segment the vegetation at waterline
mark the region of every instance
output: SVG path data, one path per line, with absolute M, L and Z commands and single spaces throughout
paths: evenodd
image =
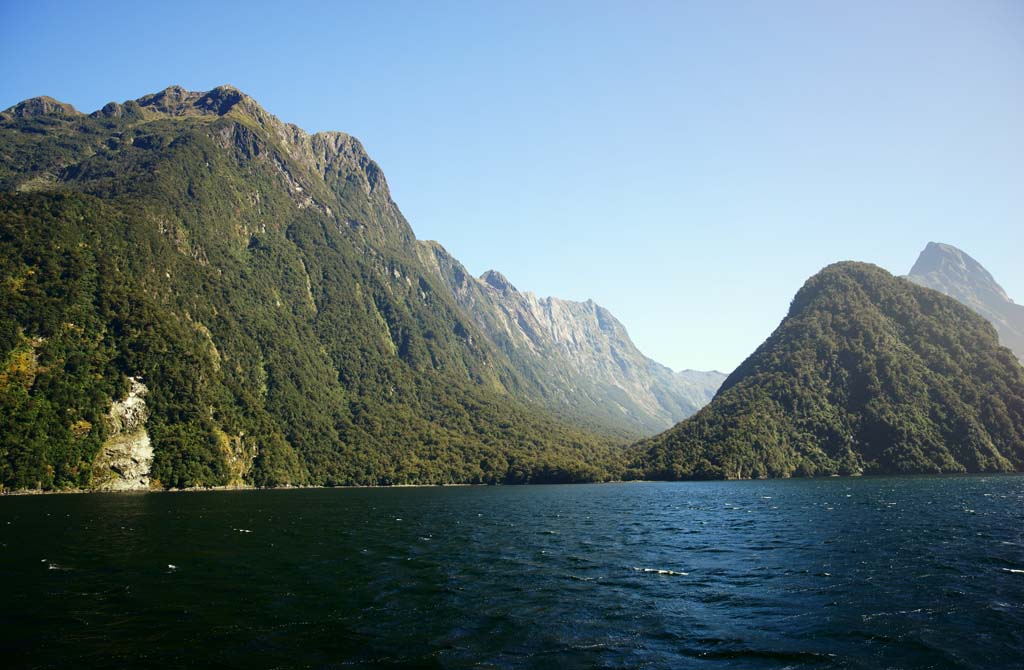
M 807 281 L 778 330 L 730 376 L 710 406 L 673 429 L 624 451 L 614 435 L 542 407 L 546 384 L 493 345 L 456 303 L 436 271 L 426 267 L 411 229 L 390 197 L 384 175 L 355 139 L 340 132 L 309 135 L 274 118 L 237 90 L 225 86 L 203 94 L 173 88 L 85 116 L 50 99 L 30 100 L 0 114 L 0 488 L 89 488 L 100 453 L 115 427 L 107 416 L 113 401 L 126 397 L 130 376 L 145 381 L 156 486 L 568 482 L 629 478 L 687 479 L 897 472 L 1007 471 L 1024 469 L 1024 371 L 984 320 L 950 299 L 858 262 L 833 265 Z

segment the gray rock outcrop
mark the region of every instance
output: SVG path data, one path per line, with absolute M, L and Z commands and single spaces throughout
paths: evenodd
M 94 464 L 93 473 L 94 489 L 108 491 L 148 490 L 151 482 L 150 475 L 153 458 L 153 450 L 146 426 L 149 416 L 149 411 L 145 401 L 148 389 L 141 380 L 131 377 L 128 395 L 122 400 L 113 402 L 107 417 L 109 436 L 102 446 Z
M 951 245 L 930 242 L 922 252 L 906 278 L 919 285 L 934 289 L 951 297 L 969 307 L 992 323 L 998 333 L 1001 344 L 1011 349 L 1018 358 L 1024 361 L 1024 306 L 1017 305 L 981 264 L 963 251 Z

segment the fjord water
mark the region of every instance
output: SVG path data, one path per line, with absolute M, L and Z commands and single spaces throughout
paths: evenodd
M 0 499 L 0 564 L 5 593 L 0 623 L 0 653 L 10 667 L 313 667 L 1000 668 L 1024 666 L 1024 476 L 972 476 L 690 483 L 451 488 L 293 490 L 162 494 L 26 496 Z

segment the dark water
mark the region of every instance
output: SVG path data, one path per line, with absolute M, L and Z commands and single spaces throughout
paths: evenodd
M 833 479 L 801 481 L 431 489 L 266 491 L 168 494 L 12 497 L 0 499 L 0 572 L 3 589 L 0 654 L 6 667 L 349 667 L 956 668 L 1024 668 L 1024 476 Z

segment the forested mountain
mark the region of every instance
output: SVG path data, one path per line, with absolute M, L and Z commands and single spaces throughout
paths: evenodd
M 996 329 L 1001 342 L 1012 350 L 1020 360 L 1024 360 L 1024 306 L 1015 304 L 987 270 L 977 261 L 959 249 L 950 245 L 930 242 L 922 252 L 907 277 L 910 281 L 939 291 L 963 303 L 990 321 Z
M 499 272 L 491 270 L 475 278 L 437 242 L 420 242 L 421 258 L 450 289 L 455 299 L 492 343 L 508 355 L 517 370 L 542 389 L 546 403 L 601 426 L 637 437 L 659 432 L 697 411 L 711 399 L 725 375 L 718 372 L 685 371 L 677 373 L 643 355 L 632 342 L 624 326 L 606 309 L 592 301 L 576 302 L 551 297 L 539 298 L 531 292 L 520 291 Z
M 611 442 L 539 408 L 545 389 L 522 373 L 464 314 L 433 268 L 424 265 L 412 230 L 392 200 L 383 174 L 357 140 L 341 132 L 312 134 L 278 120 L 238 90 L 225 86 L 200 94 L 175 87 L 86 115 L 47 97 L 28 100 L 0 113 L 0 485 L 5 488 L 87 487 L 115 480 L 113 488 L 158 486 L 574 481 L 607 477 L 616 455 Z
M 1024 370 L 1011 352 L 1000 345 L 993 326 L 962 304 L 940 293 L 893 276 L 876 266 L 846 261 L 829 266 L 807 281 L 793 300 L 788 314 L 772 335 L 726 379 L 713 401 L 696 415 L 664 433 L 636 445 L 634 466 L 653 478 L 738 478 L 825 474 L 884 473 L 992 472 L 1024 470 Z

